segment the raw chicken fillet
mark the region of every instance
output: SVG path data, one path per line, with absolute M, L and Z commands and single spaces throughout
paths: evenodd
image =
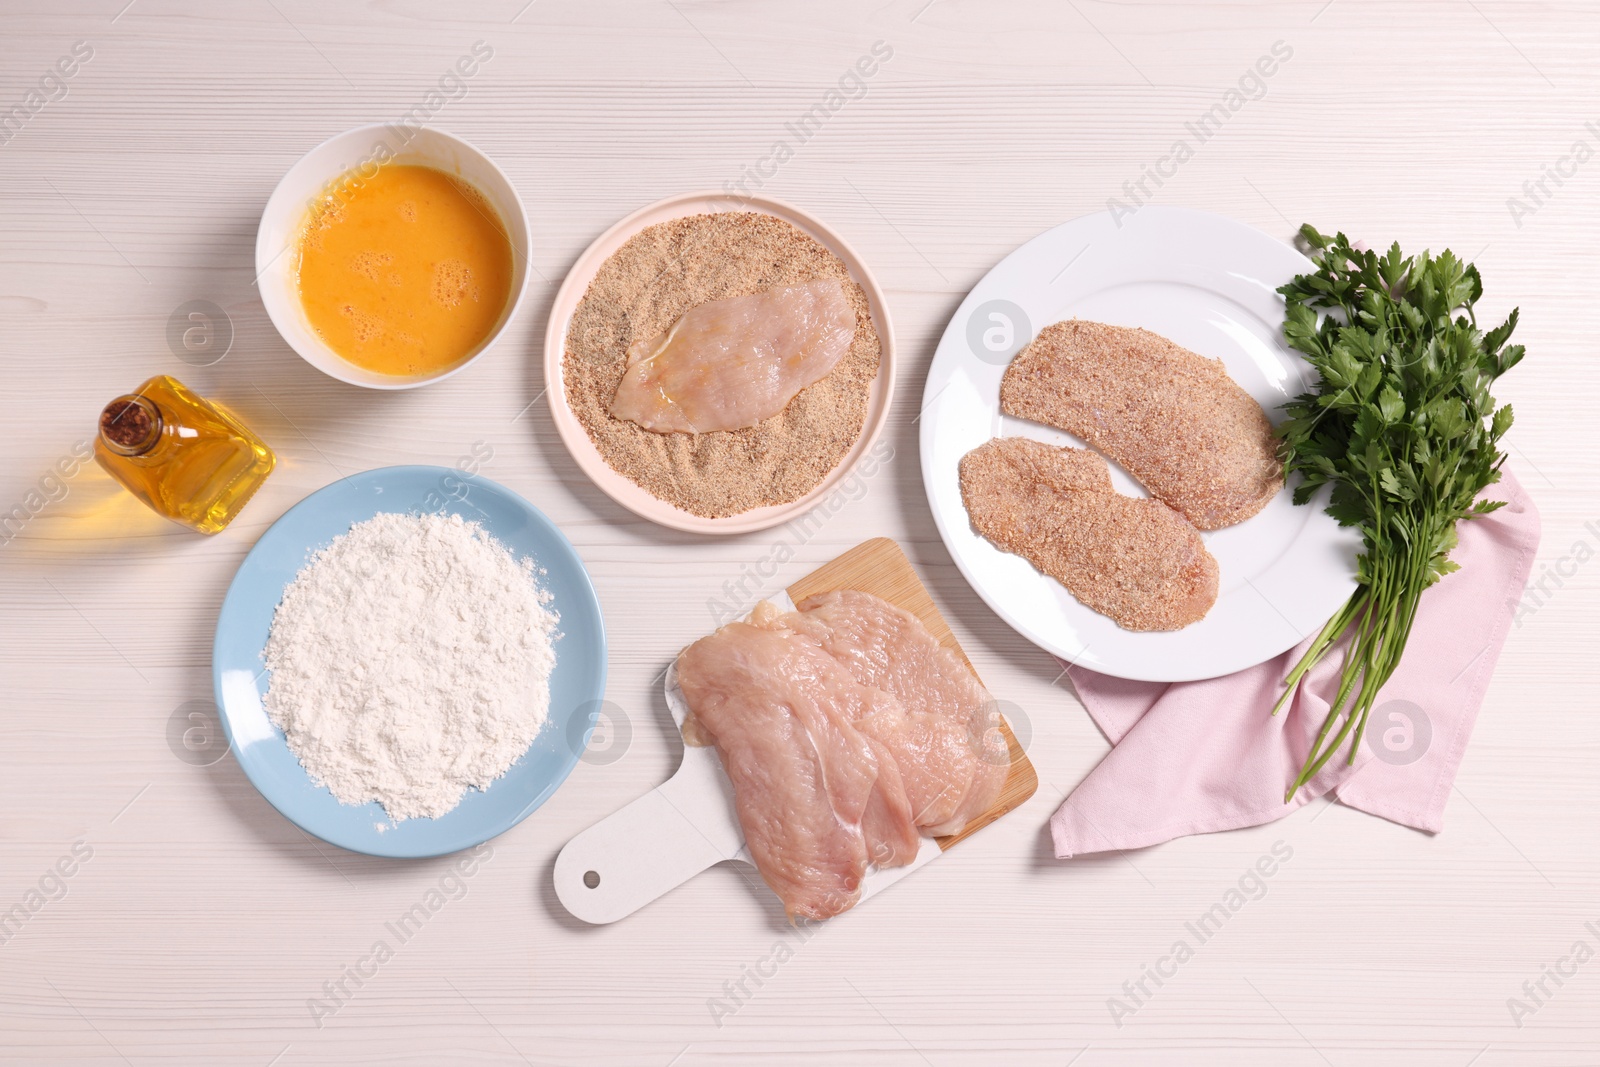
M 847 589 L 819 595 L 803 601 L 789 623 L 845 665 L 857 682 L 891 693 L 899 704 L 885 706 L 855 725 L 885 745 L 896 758 L 918 827 L 934 837 L 955 834 L 994 805 L 1009 770 L 1009 752 L 999 728 L 995 702 L 961 658 L 943 646 L 917 617 L 875 596 Z
M 748 622 L 732 623 L 685 649 L 677 663 L 678 681 L 691 711 L 683 730 L 690 743 L 714 744 L 733 785 L 736 811 L 755 865 L 792 918 L 826 919 L 855 905 L 868 866 L 893 867 L 913 861 L 922 837 L 957 833 L 995 806 L 1011 763 L 993 700 L 958 655 L 940 645 L 919 619 L 870 594 L 844 590 L 810 598 L 788 615 L 761 604 Z
M 628 347 L 628 367 L 609 408 L 612 415 L 654 432 L 702 433 L 747 428 L 780 413 L 801 390 L 826 376 L 847 352 L 856 332 L 856 315 L 838 279 L 821 279 L 751 295 L 705 302 L 685 312 L 666 332 Z

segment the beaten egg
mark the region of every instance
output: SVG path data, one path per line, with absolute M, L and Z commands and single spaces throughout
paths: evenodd
M 505 226 L 483 193 L 458 177 L 420 165 L 384 164 L 371 176 L 336 182 L 337 195 L 328 195 L 314 208 L 298 243 L 297 281 L 303 309 L 313 330 L 338 356 L 369 371 L 399 376 L 422 376 L 441 372 L 473 355 L 497 327 L 507 307 L 513 274 L 512 247 Z

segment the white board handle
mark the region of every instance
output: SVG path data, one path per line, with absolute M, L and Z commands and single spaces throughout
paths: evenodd
M 712 750 L 689 747 L 679 771 L 664 784 L 574 837 L 558 855 L 553 872 L 557 897 L 574 916 L 598 925 L 618 921 L 722 860 L 746 859 L 741 833 L 732 815 L 731 790 Z

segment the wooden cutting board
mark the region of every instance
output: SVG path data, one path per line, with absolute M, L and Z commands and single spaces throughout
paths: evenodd
M 558 856 L 553 873 L 558 898 L 576 917 L 595 924 L 619 920 L 720 861 L 751 862 L 734 812 L 732 789 L 714 749 L 686 746 L 681 767 L 666 783 L 572 839 Z M 866 541 L 787 587 L 793 603 L 827 591 L 851 589 L 874 594 L 917 616 L 942 643 L 970 663 L 901 548 L 889 538 Z M 1001 725 L 1011 756 L 1009 773 L 996 804 L 956 835 L 927 840 L 911 865 L 869 872 L 862 885 L 861 902 L 935 859 L 945 851 L 1025 802 L 1037 789 L 1037 776 L 1010 727 L 1002 718 Z M 681 727 L 681 705 L 673 711 Z

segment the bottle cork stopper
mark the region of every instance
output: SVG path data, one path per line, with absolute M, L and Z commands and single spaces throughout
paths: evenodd
M 159 415 L 148 401 L 136 395 L 116 398 L 101 411 L 98 430 L 107 443 L 125 454 L 137 453 L 149 447 L 159 432 Z

